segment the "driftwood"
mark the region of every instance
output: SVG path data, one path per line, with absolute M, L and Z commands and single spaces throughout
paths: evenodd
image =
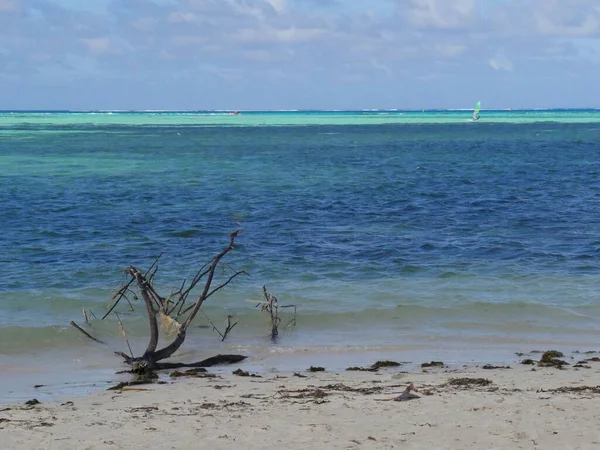
M 256 307 L 261 307 L 261 312 L 265 312 L 269 315 L 269 319 L 271 330 L 270 336 L 273 343 L 276 343 L 279 333 L 279 327 L 281 323 L 281 317 L 280 319 L 279 309 L 288 308 L 294 308 L 294 315 L 286 325 L 284 328 L 293 327 L 296 323 L 296 305 L 279 305 L 278 299 L 273 295 L 267 291 L 266 286 L 263 286 L 263 292 L 265 299 L 264 301 L 257 304 Z
M 87 337 L 92 340 L 96 342 L 101 344 L 105 344 L 106 343 L 94 337 L 90 334 L 87 332 L 73 321 L 72 322 L 71 320 L 70 325 L 74 327 Z
M 113 311 L 122 299 L 129 301 L 128 295 L 132 295 L 136 298 L 141 298 L 145 305 L 150 329 L 150 338 L 145 352 L 140 356 L 136 357 L 120 352 L 114 352 L 123 358 L 126 363 L 139 370 L 158 370 L 185 367 L 208 367 L 215 364 L 238 362 L 246 357 L 239 355 L 219 355 L 197 363 L 188 364 L 178 363 L 159 363 L 159 361 L 171 357 L 181 346 L 185 340 L 188 328 L 207 299 L 230 283 L 241 274 L 248 274 L 244 271 L 233 271 L 226 280 L 214 287 L 213 284 L 216 269 L 223 258 L 234 249 L 235 240 L 241 230 L 231 232 L 229 244 L 208 263 L 201 267 L 187 288 L 185 279 L 179 289 L 167 296 L 162 296 L 155 290 L 153 281 L 158 269 L 158 257 L 144 274 L 133 265 L 125 269 L 125 274 L 129 277 L 129 281 L 122 286 L 111 299 L 111 306 L 103 318 L 104 319 Z M 163 348 L 158 349 L 159 337 L 159 317 L 164 326 L 176 330 L 176 334 L 172 342 Z M 200 284 L 201 292 L 193 302 L 188 302 L 188 297 L 193 289 Z M 235 325 L 228 322 L 227 329 L 224 334 L 219 332 L 223 340 Z

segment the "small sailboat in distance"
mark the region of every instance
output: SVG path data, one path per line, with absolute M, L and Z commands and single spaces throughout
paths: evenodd
M 472 121 L 476 121 L 479 120 L 480 116 L 479 113 L 481 106 L 481 101 L 478 101 L 475 107 L 472 118 L 474 120 Z

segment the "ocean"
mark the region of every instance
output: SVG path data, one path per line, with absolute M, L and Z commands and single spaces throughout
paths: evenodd
M 224 259 L 229 268 L 248 271 L 208 300 L 204 312 L 222 332 L 227 315 L 239 322 L 224 343 L 203 315 L 198 316 L 176 360 L 188 362 L 221 353 L 240 353 L 250 356 L 245 366 L 257 370 L 301 369 L 319 363 L 335 370 L 384 358 L 417 363 L 434 359 L 456 364 L 513 361 L 516 353 L 539 349 L 596 350 L 600 333 L 600 110 L 482 111 L 480 121 L 472 122 L 470 111 L 391 111 L 176 112 L 166 111 L 144 112 L 0 112 L 0 366 L 1 400 L 26 398 L 33 384 L 48 384 L 46 395 L 98 389 L 124 366 L 112 351 L 129 352 L 115 316 L 100 321 L 129 264 L 145 270 L 161 255 L 154 284 L 167 296 L 227 245 L 230 231 L 242 229 L 236 248 Z M 264 285 L 284 305 L 295 305 L 297 325 L 283 328 L 276 344 L 270 341 L 267 315 L 259 309 Z M 134 299 L 117 309 L 135 353 L 142 354 L 149 336 L 143 303 Z M 95 344 L 69 324 L 72 320 L 108 345 Z M 282 328 L 292 319 L 292 308 L 282 309 Z M 84 324 L 84 308 L 91 322 Z

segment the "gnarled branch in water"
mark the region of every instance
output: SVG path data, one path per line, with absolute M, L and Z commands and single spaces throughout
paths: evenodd
M 110 310 L 103 318 L 107 316 L 135 285 L 145 305 L 150 329 L 150 338 L 145 352 L 140 357 L 133 357 L 121 352 L 117 352 L 127 363 L 135 367 L 142 367 L 149 370 L 182 367 L 205 367 L 218 363 L 225 363 L 238 362 L 246 357 L 238 355 L 221 355 L 196 363 L 189 364 L 169 363 L 158 362 L 173 355 L 181 346 L 185 340 L 188 328 L 201 308 L 202 304 L 211 296 L 227 285 L 238 276 L 242 274 L 249 275 L 244 271 L 236 271 L 223 282 L 217 286 L 213 287 L 215 272 L 220 262 L 235 247 L 235 240 L 241 230 L 231 232 L 229 244 L 206 265 L 201 268 L 194 277 L 188 287 L 184 289 L 185 280 L 178 290 L 165 297 L 161 295 L 155 290 L 153 280 L 157 270 L 151 272 L 152 268 L 156 265 L 158 258 L 144 274 L 134 266 L 130 266 L 124 270 L 129 278 L 128 282 L 122 286 L 112 298 Z M 162 349 L 158 349 L 159 337 L 158 317 L 173 324 L 178 331 L 172 342 Z M 201 292 L 193 303 L 188 301 L 188 297 L 194 288 L 202 282 Z
M 255 307 L 261 307 L 261 312 L 266 312 L 269 314 L 271 330 L 270 338 L 273 343 L 276 343 L 279 333 L 279 327 L 281 323 L 281 319 L 279 313 L 279 309 L 288 308 L 294 308 L 294 315 L 286 325 L 284 328 L 293 327 L 296 323 L 296 305 L 279 305 L 278 299 L 267 291 L 266 286 L 263 286 L 263 292 L 265 299 L 265 301 L 258 303 Z

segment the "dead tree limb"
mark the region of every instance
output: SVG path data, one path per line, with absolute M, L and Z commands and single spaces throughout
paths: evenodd
M 224 332 L 222 337 L 222 341 L 224 341 L 228 335 L 238 323 L 238 319 L 233 323 L 232 324 L 231 320 L 233 316 L 229 315 L 228 314 L 226 324 L 226 328 Z
M 181 346 L 185 340 L 188 328 L 208 298 L 229 284 L 241 274 L 249 275 L 244 271 L 236 271 L 220 284 L 213 286 L 215 278 L 215 272 L 221 261 L 235 246 L 235 240 L 241 230 L 236 230 L 230 234 L 229 244 L 208 263 L 199 270 L 184 291 L 185 280 L 178 290 L 165 297 L 161 296 L 154 288 L 154 278 L 156 274 L 158 257 L 150 268 L 144 274 L 134 266 L 129 266 L 124 272 L 130 277 L 129 281 L 118 290 L 111 300 L 111 307 L 105 317 L 115 308 L 117 303 L 131 290 L 135 287 L 145 305 L 150 329 L 150 337 L 149 342 L 142 356 L 137 357 L 129 356 L 121 352 L 117 352 L 129 365 L 141 365 L 150 370 L 156 369 L 180 367 L 206 367 L 206 360 L 191 365 L 175 363 L 164 364 L 158 362 L 173 355 Z M 159 330 L 158 319 L 159 315 L 165 321 L 176 324 L 177 333 L 172 341 L 162 349 L 158 349 L 159 337 Z M 186 305 L 189 296 L 194 288 L 202 282 L 204 283 L 198 296 L 192 304 Z M 223 361 L 239 361 L 245 357 L 238 355 L 220 355 L 227 357 Z M 217 331 L 223 340 L 235 325 L 228 322 L 226 334 Z
M 242 355 L 227 355 L 229 354 L 222 355 L 221 354 L 208 358 L 199 362 L 191 363 L 155 363 L 154 370 L 161 370 L 174 369 L 186 367 L 193 368 L 207 367 L 211 367 L 216 365 L 227 364 L 231 364 L 239 362 L 245 359 L 246 357 Z
M 103 321 L 116 307 L 120 301 L 124 297 L 129 301 L 125 296 L 131 285 L 136 279 L 132 277 L 127 284 L 123 285 L 112 297 L 109 302 L 111 305 L 109 309 L 102 318 Z M 147 276 L 157 263 L 163 254 L 162 252 L 154 261 L 146 272 L 145 276 Z M 130 307 L 133 312 L 133 306 L 129 303 Z M 127 273 L 127 268 L 125 272 Z
M 119 313 L 115 313 L 118 321 L 119 323 L 120 330 L 125 339 L 127 345 L 130 352 L 131 358 L 133 358 L 133 352 L 129 342 L 125 328 L 118 314 Z
M 105 344 L 106 343 L 94 337 L 87 332 L 79 326 L 73 321 L 71 321 L 70 324 L 71 325 L 74 327 L 87 337 L 92 340 L 96 342 L 101 344 Z
M 224 334 L 219 331 L 219 330 L 206 313 L 203 309 L 200 309 L 201 314 L 203 315 L 212 327 L 213 331 L 215 331 L 222 339 L 221 338 L 222 342 L 225 338 Z

